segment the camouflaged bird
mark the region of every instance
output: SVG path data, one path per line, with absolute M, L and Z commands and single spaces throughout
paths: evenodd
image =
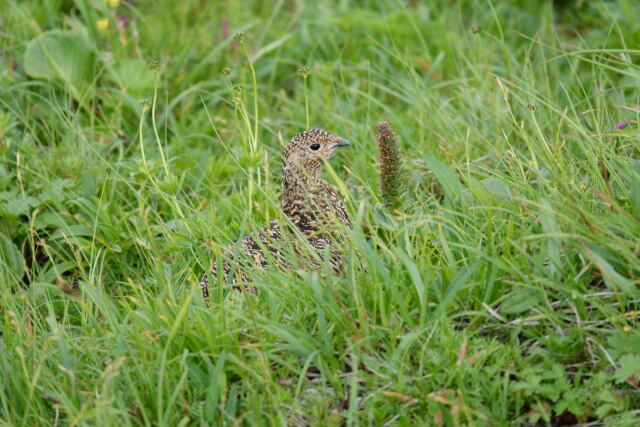
M 238 244 L 229 246 L 223 255 L 220 264 L 224 272 L 224 282 L 230 281 L 235 284 L 250 281 L 242 271 L 242 266 L 255 265 L 263 269 L 276 264 L 288 269 L 293 268 L 292 261 L 286 259 L 286 243 L 290 243 L 294 253 L 296 267 L 321 269 L 326 253 L 333 273 L 339 273 L 342 265 L 342 248 L 345 238 L 340 234 L 341 223 L 351 228 L 350 220 L 344 205 L 344 197 L 335 187 L 326 182 L 322 176 L 322 164 L 331 158 L 339 148 L 350 145 L 349 141 L 331 134 L 321 129 L 309 129 L 294 136 L 284 151 L 282 166 L 282 178 L 281 211 L 285 217 L 281 222 L 274 221 L 256 233 L 245 235 Z M 199 284 L 205 299 L 209 297 L 209 281 L 206 273 Z M 217 279 L 218 263 L 214 260 L 211 267 L 211 277 Z M 231 261 L 235 261 L 237 271 L 233 271 Z

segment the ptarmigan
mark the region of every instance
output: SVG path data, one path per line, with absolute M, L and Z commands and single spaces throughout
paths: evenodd
M 223 283 L 229 280 L 235 284 L 249 281 L 242 271 L 242 266 L 253 264 L 261 268 L 267 268 L 272 265 L 279 265 L 285 268 L 290 268 L 294 265 L 303 268 L 321 268 L 325 255 L 329 256 L 328 260 L 334 273 L 341 271 L 343 244 L 342 225 L 351 227 L 350 219 L 344 205 L 344 197 L 336 188 L 325 181 L 322 175 L 322 164 L 331 158 L 339 148 L 350 145 L 349 141 L 320 129 L 309 129 L 294 136 L 283 153 L 282 172 L 281 210 L 285 217 L 282 222 L 274 221 L 256 233 L 246 235 L 235 245 L 230 245 L 222 255 L 220 264 L 224 273 Z M 207 299 L 209 295 L 209 276 L 205 274 L 200 283 L 203 295 Z M 214 258 L 211 268 L 211 276 L 215 281 L 218 277 L 218 263 Z M 295 259 L 287 259 L 292 252 L 296 254 Z M 289 243 L 292 250 L 286 251 L 286 243 Z

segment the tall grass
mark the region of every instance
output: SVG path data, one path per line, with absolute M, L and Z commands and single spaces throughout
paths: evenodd
M 0 315 L 0 419 L 8 425 L 114 424 L 141 425 L 229 424 L 398 425 L 604 422 L 634 426 L 640 413 L 639 384 L 640 167 L 637 123 L 615 129 L 616 122 L 640 119 L 638 104 L 640 26 L 634 18 L 635 2 L 495 2 L 342 2 L 119 2 L 9 0 L 2 4 L 0 74 Z M 334 161 L 326 176 L 346 192 L 355 229 L 348 231 L 347 272 L 342 278 L 301 271 L 250 271 L 259 291 L 256 295 L 217 288 L 207 309 L 196 285 L 212 259 L 229 243 L 278 216 L 279 155 L 290 136 L 312 124 L 349 139 L 354 146 Z M 29 78 L 22 65 L 26 44 L 43 31 L 66 28 L 84 36 L 99 58 L 83 92 L 71 93 L 67 83 Z M 374 124 L 382 119 L 394 124 L 410 176 L 405 204 L 392 216 L 381 206 Z M 157 57 L 161 69 L 149 72 L 146 64 Z M 150 114 L 141 109 L 139 99 L 150 99 Z M 242 44 L 232 41 L 235 32 L 247 35 Z M 109 19 L 106 30 L 96 27 L 99 19 Z

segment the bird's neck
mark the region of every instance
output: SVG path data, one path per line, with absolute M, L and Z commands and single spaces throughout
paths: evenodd
M 319 194 L 323 192 L 327 185 L 328 185 L 322 176 L 321 165 L 313 168 L 308 168 L 302 169 L 295 166 L 284 164 L 282 170 L 282 194 L 281 205 L 283 210 L 290 206 L 292 201 L 297 200 L 304 199 L 315 194 Z

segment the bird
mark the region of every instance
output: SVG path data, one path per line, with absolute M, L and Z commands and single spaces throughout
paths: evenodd
M 336 187 L 328 183 L 322 176 L 323 165 L 341 148 L 352 145 L 349 141 L 322 129 L 313 128 L 298 133 L 290 140 L 283 153 L 280 209 L 283 216 L 283 221 L 273 221 L 259 231 L 243 236 L 238 242 L 227 247 L 222 256 L 220 264 L 214 259 L 211 264 L 210 276 L 217 281 L 220 266 L 226 283 L 229 278 L 236 288 L 255 292 L 257 289 L 241 284 L 250 281 L 241 268 L 253 265 L 263 269 L 276 266 L 291 270 L 295 266 L 305 269 L 321 269 L 326 254 L 333 274 L 338 274 L 343 269 L 342 262 L 344 239 L 343 227 L 352 227 L 349 215 L 344 204 L 345 197 Z M 210 288 L 208 274 L 204 274 L 200 286 L 204 299 L 208 300 Z M 295 261 L 287 259 L 287 255 L 293 252 Z M 232 261 L 237 267 L 235 272 L 232 266 Z

